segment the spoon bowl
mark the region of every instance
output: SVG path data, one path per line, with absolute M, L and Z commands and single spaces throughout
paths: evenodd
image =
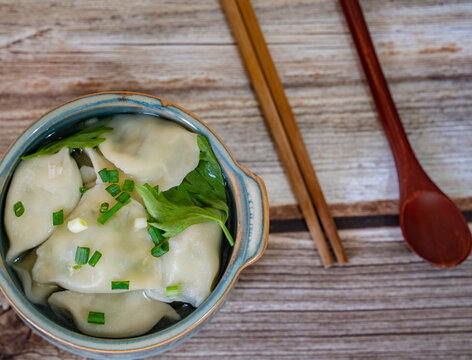
M 471 250 L 471 234 L 464 218 L 459 210 L 451 200 L 440 191 L 417 191 L 401 203 L 400 212 L 400 223 L 405 240 L 412 250 L 425 260 L 435 265 L 443 267 L 451 267 L 457 265 L 466 259 Z
M 432 181 L 424 171 L 416 158 L 410 145 L 380 65 L 358 0 L 340 0 L 347 22 L 355 44 L 383 126 L 393 154 L 397 170 L 400 188 L 400 224 L 405 240 L 412 250 L 424 259 L 434 265 L 441 267 L 449 267 L 457 265 L 466 259 L 470 253 L 472 241 L 469 228 L 462 214 L 454 204 Z

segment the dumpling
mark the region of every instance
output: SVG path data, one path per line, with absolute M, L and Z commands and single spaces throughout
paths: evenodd
M 160 257 L 164 271 L 163 287 L 145 291 L 149 296 L 164 302 L 179 301 L 185 302 L 197 307 L 208 297 L 212 289 L 213 283 L 218 273 L 220 266 L 220 250 L 222 238 L 222 231 L 219 225 L 215 222 L 208 222 L 194 225 L 169 240 L 170 247 L 169 252 Z M 177 294 L 170 297 L 167 296 L 166 287 L 178 286 Z
M 179 185 L 187 174 L 198 166 L 200 151 L 197 142 L 197 135 L 168 120 L 147 115 L 129 115 L 123 114 L 114 116 L 109 125 L 115 130 L 104 135 L 107 140 L 100 144 L 99 147 L 104 157 L 113 163 L 120 169 L 134 178 L 138 184 L 148 183 L 153 186 L 158 185 L 161 191 Z
M 89 158 L 92 163 L 95 174 L 96 183 L 99 184 L 103 183 L 103 182 L 98 174 L 99 171 L 105 168 L 108 170 L 113 170 L 115 169 L 119 171 L 119 178 L 121 183 L 125 177 L 122 171 L 116 168 L 116 166 L 106 159 L 96 149 L 90 148 L 85 148 L 84 151 Z M 125 178 L 130 178 L 129 176 Z
M 137 290 L 156 287 L 162 284 L 162 262 L 152 256 L 150 251 L 154 245 L 145 227 L 140 229 L 134 227 L 135 218 L 147 218 L 147 214 L 143 206 L 134 200 L 124 206 L 103 225 L 96 221 L 102 215 L 99 211 L 100 205 L 104 202 L 108 202 L 112 206 L 117 201 L 105 190 L 106 184 L 99 184 L 85 192 L 79 204 L 64 222 L 64 224 L 59 226 L 49 239 L 36 250 L 38 258 L 33 270 L 33 280 L 42 283 L 53 283 L 70 290 L 88 293 L 97 293 L 118 292 L 111 289 L 111 281 L 129 281 L 129 290 Z M 78 247 L 86 247 L 90 249 L 90 256 L 97 250 L 103 255 L 94 267 L 87 264 L 75 269 L 75 254 Z M 88 227 L 86 230 L 76 233 L 71 232 L 68 228 L 68 221 L 79 218 L 85 221 Z
M 42 284 L 35 282 L 37 281 L 32 280 L 32 276 L 31 272 L 37 258 L 36 254 L 36 250 L 32 250 L 12 265 L 15 271 L 16 271 L 22 283 L 25 295 L 32 303 L 38 304 L 47 305 L 47 300 L 50 294 L 60 289 L 54 285 Z
M 6 198 L 4 221 L 6 230 L 10 243 L 10 247 L 7 254 L 7 261 L 11 261 L 18 257 L 21 253 L 38 245 L 47 239 L 53 230 L 52 213 L 63 209 L 65 217 L 76 206 L 80 198 L 79 189 L 82 185 L 81 175 L 76 163 L 69 154 L 69 149 L 65 148 L 56 154 L 33 158 L 21 161 L 14 174 Z M 24 212 L 20 217 L 16 216 L 13 210 L 14 204 L 21 201 L 24 207 Z
M 103 183 L 98 173 L 101 170 L 105 168 L 108 170 L 118 170 L 119 176 L 119 182 L 122 183 L 127 179 L 133 180 L 134 181 L 133 177 L 128 174 L 126 174 L 105 158 L 97 149 L 87 148 L 83 150 L 93 164 L 93 168 L 91 168 L 94 174 L 94 180 L 98 185 Z M 143 200 L 134 189 L 131 193 L 132 198 L 137 201 L 143 204 Z M 80 170 L 82 171 L 83 166 Z
M 149 298 L 141 291 L 136 291 L 114 294 L 85 294 L 69 291 L 63 291 L 52 294 L 49 299 L 49 303 L 52 309 L 60 316 L 67 318 L 69 316 L 63 314 L 65 309 L 72 317 L 74 322 L 79 330 L 84 333 L 92 336 L 112 338 L 132 337 L 144 334 L 151 329 L 164 317 L 174 320 L 179 320 L 180 316 L 176 312 L 170 305 Z M 88 322 L 88 316 L 90 311 L 104 313 L 104 324 L 96 324 Z
M 111 289 L 111 281 L 129 281 L 129 290 L 151 289 L 148 294 L 154 298 L 165 302 L 182 301 L 197 306 L 201 304 L 211 292 L 212 285 L 220 266 L 220 250 L 222 235 L 221 229 L 215 221 L 193 225 L 169 240 L 170 248 L 169 252 L 158 258 L 153 257 L 150 252 L 154 245 L 146 229 L 134 229 L 134 219 L 148 216 L 141 204 L 133 200 L 122 208 L 103 225 L 97 222 L 100 204 L 107 201 L 111 204 L 114 200 L 106 191 L 104 184 L 99 184 L 85 193 L 82 200 L 63 225 L 59 226 L 50 238 L 36 250 L 38 258 L 33 269 L 33 279 L 40 283 L 56 284 L 70 290 L 86 293 L 107 293 L 120 291 Z M 90 248 L 90 256 L 97 250 L 103 255 L 94 267 L 87 264 L 75 269 L 75 253 L 78 246 Z M 89 228 L 79 233 L 72 233 L 67 226 L 68 221 L 78 217 L 85 221 Z M 166 288 L 169 286 L 179 286 L 179 293 L 171 298 L 167 297 Z
M 95 184 L 97 177 L 96 173 L 93 167 L 91 167 L 87 165 L 84 165 L 80 167 L 80 171 L 84 186 L 87 188 L 91 188 Z

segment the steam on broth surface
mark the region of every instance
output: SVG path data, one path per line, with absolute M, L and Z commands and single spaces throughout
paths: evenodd
M 21 161 L 14 174 L 7 195 L 4 220 L 10 244 L 7 259 L 18 273 L 27 297 L 33 303 L 48 306 L 62 319 L 70 319 L 82 333 L 94 336 L 114 338 L 136 336 L 146 333 L 165 317 L 176 322 L 180 317 L 173 308 L 184 308 L 172 302 L 182 302 L 197 307 L 209 296 L 220 268 L 223 232 L 231 245 L 234 241 L 225 225 L 228 215 L 224 178 L 219 165 L 206 139 L 170 121 L 148 115 L 115 115 L 107 122 L 99 122 L 68 137 L 44 146 Z M 71 157 L 72 150 L 81 154 Z

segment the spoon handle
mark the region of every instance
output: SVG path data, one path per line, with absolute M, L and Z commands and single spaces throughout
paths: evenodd
M 358 0 L 340 0 L 347 22 L 355 44 L 369 85 L 382 123 L 392 151 L 393 153 L 398 173 L 402 195 L 407 190 L 404 185 L 407 178 L 414 176 L 416 180 L 422 180 L 427 176 L 422 169 L 413 152 L 408 140 L 382 70 L 376 54 L 362 10 L 359 4 Z

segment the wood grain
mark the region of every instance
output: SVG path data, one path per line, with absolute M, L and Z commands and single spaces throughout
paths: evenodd
M 383 215 L 391 215 L 398 214 L 399 204 L 398 199 L 394 200 L 361 201 L 354 203 L 339 203 L 329 204 L 329 208 L 334 217 L 367 216 L 382 214 Z M 271 220 L 297 219 L 302 217 L 297 204 L 286 204 L 284 205 L 275 205 L 270 207 L 270 216 Z M 467 212 L 472 210 L 472 197 L 467 197 L 463 198 L 451 198 L 461 211 Z
M 291 150 L 286 151 L 293 151 L 312 202 L 314 205 L 325 235 L 329 242 L 332 250 L 336 259 L 339 264 L 344 264 L 348 262 L 345 253 L 332 217 L 330 213 L 313 166 L 291 108 L 269 51 L 253 8 L 249 0 L 237 0 L 236 3 L 251 41 L 252 46 L 257 57 L 258 62 L 270 91 L 271 97 L 277 109 L 278 114 L 290 143 Z M 260 103 L 262 108 L 264 108 L 264 99 Z M 285 172 L 290 176 L 290 171 Z M 302 207 L 300 201 L 298 206 Z
M 262 176 L 268 188 L 273 220 L 300 219 L 300 213 L 271 141 L 218 0 L 170 1 L 137 0 L 132 2 L 100 1 L 0 0 L 0 154 L 4 151 L 25 126 L 52 107 L 68 99 L 94 91 L 135 90 L 161 96 L 182 105 L 202 118 L 222 137 L 238 161 Z M 407 250 L 397 226 L 341 230 L 340 235 L 352 264 L 347 267 L 323 270 L 307 233 L 291 231 L 270 235 L 268 250 L 259 262 L 243 271 L 234 291 L 220 313 L 199 334 L 159 359 L 425 359 L 472 359 L 472 263 L 470 259 L 456 269 L 441 270 L 430 267 Z M 330 208 L 334 217 L 396 215 L 398 192 L 394 165 L 342 15 L 335 0 L 253 0 L 252 2 Z M 455 0 L 388 1 L 364 0 L 362 6 L 385 74 L 411 144 L 427 173 L 464 210 L 472 210 L 472 22 L 472 1 Z M 52 346 L 30 331 L 12 312 L 1 307 L 0 312 L 0 359 L 79 359 Z
M 323 269 L 308 233 L 271 234 L 267 251 L 261 260 L 244 271 L 225 306 L 200 333 L 174 350 L 155 359 L 213 358 L 264 359 L 294 358 L 299 359 L 387 359 L 466 359 L 472 355 L 471 335 L 472 331 L 472 263 L 470 259 L 457 268 L 445 270 L 437 269 L 421 261 L 404 246 L 399 228 L 341 230 L 340 234 L 351 262 L 346 266 Z M 1 330 L 0 345 L 5 357 L 11 359 L 38 359 L 42 356 L 65 359 L 79 358 L 60 351 L 34 334 L 9 310 L 0 315 Z
M 333 264 L 333 260 L 328 243 L 322 230 L 316 213 L 312 199 L 310 197 L 309 189 L 303 175 L 303 171 L 297 159 L 287 131 L 281 118 L 277 108 L 267 80 L 264 76 L 264 72 L 256 54 L 255 45 L 252 44 L 250 35 L 237 3 L 232 0 L 222 0 L 221 3 L 244 62 L 252 84 L 254 88 L 267 125 L 270 130 L 272 138 L 286 173 L 290 181 L 292 189 L 295 194 L 297 201 L 309 231 L 325 267 L 329 267 Z M 342 263 L 348 262 L 346 258 L 336 259 Z
M 218 1 L 214 0 L 191 2 L 178 1 L 159 6 L 143 1 L 134 6 L 116 7 L 110 0 L 97 3 L 77 1 L 72 10 L 64 3 L 52 1 L 3 1 L 1 12 L 4 20 L 0 21 L 0 44 L 6 44 L 0 50 L 0 96 L 1 116 L 0 153 L 4 150 L 25 125 L 53 106 L 72 97 L 95 91 L 125 89 L 142 91 L 161 96 L 180 104 L 200 116 L 221 135 L 238 160 L 263 177 L 268 188 L 271 205 L 291 204 L 295 201 L 272 144 L 266 141 L 268 134 Z M 355 203 L 359 201 L 393 200 L 398 198 L 397 182 L 392 159 L 366 87 L 348 31 L 335 1 L 268 1 L 254 1 L 254 7 L 318 175 L 319 180 L 329 204 Z M 392 1 L 380 6 L 374 1 L 363 1 L 363 6 L 379 56 L 405 128 L 420 162 L 434 181 L 451 197 L 472 197 L 471 121 L 472 77 L 470 37 L 470 1 L 448 1 L 447 6 L 434 1 L 409 3 Z M 439 49 L 452 44 L 459 50 L 419 53 L 427 49 Z M 51 29 L 38 37 L 37 31 Z
M 360 59 L 378 113 L 391 149 L 398 175 L 400 196 L 399 216 L 400 224 L 406 242 L 413 251 L 425 260 L 438 267 L 455 267 L 468 257 L 472 248 L 472 236 L 466 220 L 458 208 L 437 186 L 428 176 L 419 163 L 411 147 L 383 72 L 361 7 L 358 0 L 339 0 Z

